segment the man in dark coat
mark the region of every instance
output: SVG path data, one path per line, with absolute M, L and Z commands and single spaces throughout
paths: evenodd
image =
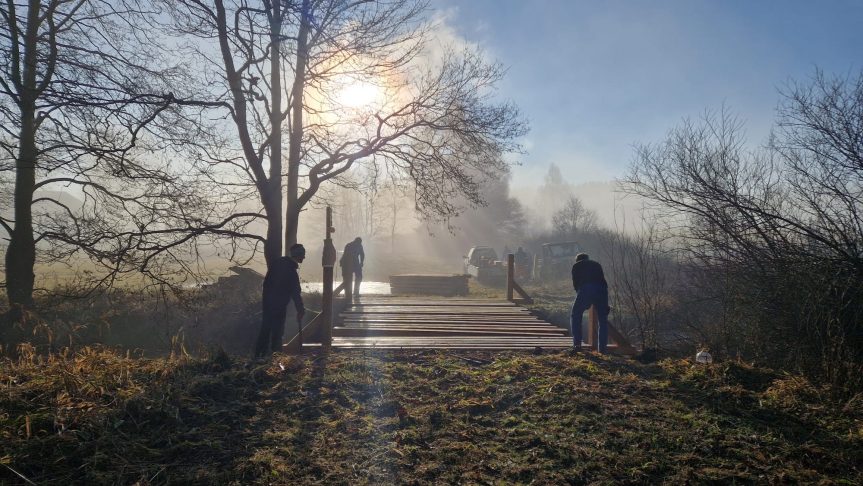
M 581 253 L 576 256 L 576 261 L 572 268 L 572 275 L 573 285 L 577 295 L 572 306 L 570 322 L 574 349 L 580 349 L 582 341 L 582 324 L 583 314 L 591 305 L 595 306 L 599 321 L 598 340 L 598 348 L 601 353 L 606 353 L 608 337 L 608 315 L 610 309 L 608 305 L 608 288 L 601 265 L 597 262 L 590 260 L 587 254 Z
M 262 305 L 263 303 L 262 324 L 255 351 L 255 356 L 260 357 L 270 352 L 277 351 L 281 349 L 288 304 L 293 300 L 297 313 L 297 321 L 301 327 L 305 312 L 298 273 L 298 267 L 305 257 L 305 250 L 302 244 L 294 244 L 289 250 L 289 256 L 277 259 L 268 270 L 264 279 Z
M 353 295 L 359 296 L 359 291 L 362 280 L 362 269 L 365 257 L 361 237 L 357 238 L 345 246 L 340 262 L 343 277 L 345 294 L 348 302 L 352 302 Z

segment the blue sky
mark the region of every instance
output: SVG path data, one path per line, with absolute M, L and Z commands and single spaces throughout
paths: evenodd
M 769 132 L 779 98 L 778 90 L 790 79 L 804 80 L 812 74 L 816 65 L 828 73 L 853 74 L 863 67 L 863 0 L 780 1 L 776 0 L 723 1 L 689 0 L 621 1 L 513 0 L 432 0 L 432 7 L 443 13 L 447 25 L 460 37 L 483 48 L 489 56 L 510 68 L 500 87 L 500 95 L 517 103 L 533 127 L 525 142 L 530 154 L 519 158 L 522 164 L 514 170 L 513 186 L 538 184 L 551 162 L 558 164 L 571 183 L 607 180 L 623 175 L 632 159 L 633 143 L 661 141 L 666 131 L 686 117 L 697 117 L 707 109 L 719 109 L 723 104 L 744 119 L 750 144 L 761 143 Z

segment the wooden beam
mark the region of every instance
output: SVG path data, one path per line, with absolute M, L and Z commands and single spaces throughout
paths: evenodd
M 510 253 L 507 256 L 507 285 L 506 296 L 507 300 L 512 301 L 514 296 L 513 292 L 515 283 L 514 274 L 514 254 Z

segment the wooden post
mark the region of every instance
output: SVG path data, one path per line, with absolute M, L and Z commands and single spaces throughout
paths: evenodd
M 590 349 L 597 350 L 598 348 L 598 317 L 595 305 L 591 305 L 589 309 L 588 330 L 588 342 Z
M 326 221 L 324 245 L 322 256 L 323 276 L 322 311 L 324 315 L 322 338 L 322 346 L 330 346 L 332 342 L 333 314 L 333 278 L 334 266 L 336 259 L 336 250 L 332 242 L 331 233 L 336 230 L 332 227 L 332 209 L 328 206 L 326 209 Z
M 514 297 L 514 254 L 510 253 L 511 254 L 507 254 L 507 301 L 513 301 Z

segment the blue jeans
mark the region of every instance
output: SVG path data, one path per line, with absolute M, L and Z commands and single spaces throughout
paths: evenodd
M 582 344 L 582 326 L 583 314 L 592 305 L 596 306 L 596 310 L 598 317 L 599 326 L 598 335 L 598 348 L 601 353 L 606 353 L 607 349 L 608 335 L 608 315 L 610 309 L 608 305 L 608 288 L 600 284 L 586 284 L 578 289 L 576 298 L 572 306 L 570 321 L 570 326 L 573 339 L 573 344 L 576 348 Z

